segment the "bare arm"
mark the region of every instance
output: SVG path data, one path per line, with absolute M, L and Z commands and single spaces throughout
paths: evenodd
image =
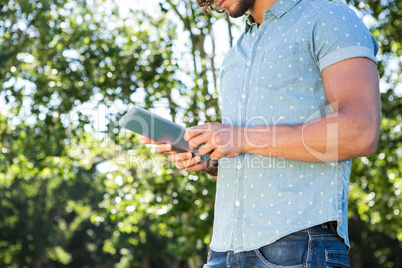
M 302 125 L 286 126 L 282 125 L 276 126 L 267 126 L 244 128 L 232 127 L 230 131 L 222 131 L 227 125 L 209 124 L 192 128 L 187 131 L 185 137 L 189 142 L 191 146 L 196 147 L 200 144 L 207 143 L 198 150 L 202 153 L 211 153 L 211 158 L 233 157 L 243 153 L 251 153 L 265 156 L 278 157 L 300 161 L 319 162 L 335 161 L 370 155 L 376 151 L 379 133 L 380 119 L 380 101 L 378 76 L 375 63 L 365 58 L 354 58 L 337 63 L 326 68 L 322 72 L 323 82 L 328 100 L 332 107 L 334 112 Z

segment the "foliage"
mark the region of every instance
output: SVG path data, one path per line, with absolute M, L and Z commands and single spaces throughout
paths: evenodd
M 226 17 L 216 14 L 204 15 L 193 1 L 162 1 L 151 14 L 139 9 L 130 10 L 126 18 L 112 1 L 56 0 L 0 0 L 0 216 L 0 266 L 13 267 L 199 267 L 205 259 L 211 233 L 215 181 L 203 173 L 188 173 L 177 170 L 162 156 L 154 154 L 152 147 L 138 146 L 138 137 L 117 128 L 117 120 L 133 103 L 158 110 L 170 115 L 172 119 L 190 126 L 203 122 L 219 121 L 220 116 L 216 80 L 219 54 L 213 27 L 216 22 L 226 24 L 230 45 L 233 39 L 231 32 L 237 28 Z M 381 44 L 380 73 L 383 83 L 383 118 L 378 154 L 353 161 L 349 204 L 352 248 L 350 253 L 353 267 L 400 267 L 402 261 L 398 252 L 402 251 L 401 202 L 402 179 L 401 134 L 402 99 L 393 89 L 400 83 L 401 29 L 401 1 L 349 1 L 364 15 L 373 15 L 376 20 L 371 29 Z
M 381 54 L 378 68 L 380 76 L 383 82 L 381 88 L 382 118 L 380 138 L 377 153 L 370 157 L 353 160 L 350 192 L 349 197 L 349 211 L 350 236 L 352 244 L 351 255 L 352 267 L 402 267 L 402 260 L 400 255 L 402 236 L 402 229 L 400 224 L 402 207 L 402 176 L 401 172 L 402 160 L 402 138 L 401 131 L 402 101 L 401 94 L 394 91 L 401 81 L 401 61 L 402 51 L 401 47 L 402 39 L 402 1 L 348 1 L 366 16 L 372 16 L 377 19 L 370 29 L 377 39 L 381 47 Z M 365 254 L 369 251 L 373 254 Z

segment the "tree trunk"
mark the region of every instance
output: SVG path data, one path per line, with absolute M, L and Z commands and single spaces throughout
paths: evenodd
M 149 255 L 148 254 L 144 254 L 142 257 L 141 264 L 141 268 L 151 268 L 151 260 Z
M 196 254 L 195 256 L 194 254 L 192 257 L 188 259 L 188 264 L 189 268 L 200 268 L 197 258 Z

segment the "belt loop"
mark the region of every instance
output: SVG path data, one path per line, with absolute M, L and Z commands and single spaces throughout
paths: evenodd
M 309 239 L 310 241 L 311 235 L 311 228 L 307 228 L 306 230 L 308 234 Z
M 331 225 L 335 234 L 337 234 L 337 226 L 338 226 L 337 222 L 331 222 Z
M 311 235 L 310 231 L 311 233 L 311 228 L 307 228 L 306 231 L 307 229 L 308 237 L 308 248 L 306 262 L 304 266 L 302 267 L 304 268 L 308 266 L 306 265 L 310 263 L 310 262 L 312 246 L 312 239 Z
M 333 222 L 333 221 L 331 222 L 327 222 L 322 224 L 321 226 L 323 229 L 327 229 L 330 232 L 336 234 L 337 232 L 337 222 Z

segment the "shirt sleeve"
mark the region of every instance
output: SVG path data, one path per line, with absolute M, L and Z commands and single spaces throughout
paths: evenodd
M 355 12 L 343 3 L 334 1 L 327 4 L 317 15 L 313 25 L 311 33 L 312 55 L 316 63 L 319 67 L 320 71 L 329 66 L 336 63 L 350 58 L 359 57 L 369 58 L 377 64 L 376 55 L 379 49 L 378 43 L 374 37 L 367 28 L 357 16 Z

